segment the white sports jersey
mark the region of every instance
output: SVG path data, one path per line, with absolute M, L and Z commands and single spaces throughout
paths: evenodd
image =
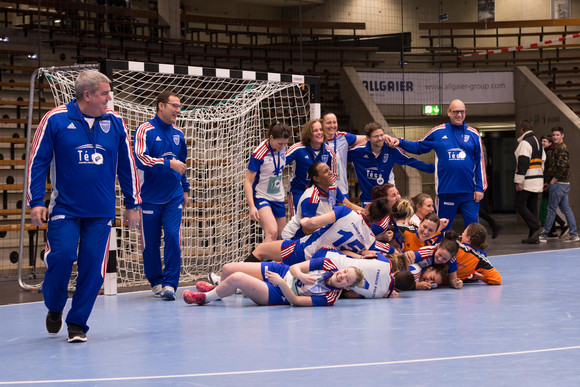
M 300 198 L 295 214 L 285 226 L 281 235 L 281 239 L 285 240 L 298 239 L 304 237 L 305 235 L 300 224 L 301 217 L 312 217 L 330 212 L 339 203 L 343 203 L 344 197 L 339 189 L 334 185 L 330 187 L 327 194 L 315 185 L 308 188 Z
M 370 226 L 363 215 L 345 206 L 334 207 L 334 210 L 336 219 L 334 223 L 328 225 L 318 230 L 311 235 L 303 237 L 300 241 L 304 248 L 304 255 L 307 260 L 311 258 L 319 249 L 326 248 L 341 250 L 350 250 L 356 252 L 360 252 L 366 249 L 370 249 L 375 246 L 375 237 L 371 230 Z
M 268 140 L 264 140 L 251 156 L 248 168 L 250 170 L 256 172 L 256 176 L 252 185 L 255 198 L 259 198 L 274 201 L 283 202 L 285 194 L 282 179 L 282 172 L 285 166 L 286 160 L 285 149 L 279 152 L 273 151 L 269 144 Z
M 353 287 L 354 291 L 365 298 L 382 298 L 389 295 L 393 288 L 394 281 L 391 275 L 391 263 L 381 255 L 382 260 L 376 259 L 357 259 L 351 258 L 335 250 L 327 250 L 325 253 L 326 258 L 331 260 L 339 270 L 351 266 L 356 267 L 362 270 L 365 278 L 365 283 L 363 287 Z

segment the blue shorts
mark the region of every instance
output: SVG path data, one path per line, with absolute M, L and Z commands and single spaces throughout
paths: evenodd
M 267 267 L 269 271 L 277 273 L 283 278 L 289 270 L 289 266 L 282 263 L 276 262 L 261 262 L 261 272 L 265 283 L 267 284 L 269 293 L 268 298 L 268 305 L 288 305 L 289 303 L 283 295 L 282 291 L 279 287 L 272 284 L 266 279 L 265 272 L 265 268 Z
M 285 203 L 283 202 L 270 201 L 266 199 L 258 198 L 254 198 L 254 204 L 258 210 L 264 207 L 268 206 L 270 207 L 275 218 L 285 218 L 286 214 Z
M 304 252 L 304 247 L 300 240 L 286 240 L 282 242 L 281 251 L 282 263 L 289 266 L 298 263 L 302 262 L 306 260 Z

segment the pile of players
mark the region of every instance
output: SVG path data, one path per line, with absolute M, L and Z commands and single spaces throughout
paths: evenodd
M 186 303 L 200 305 L 233 295 L 239 289 L 258 305 L 292 304 L 298 306 L 331 306 L 339 297 L 382 298 L 408 290 L 429 290 L 443 284 L 460 290 L 465 281 L 480 281 L 494 285 L 501 285 L 501 276 L 488 260 L 485 253 L 487 232 L 477 221 L 477 211 L 486 186 L 481 143 L 478 132 L 464 123 L 465 107 L 461 101 L 455 100 L 449 106 L 450 123 L 433 128 L 421 141 L 413 142 L 388 137 L 379 123 L 371 122 L 365 128 L 365 137 L 338 131 L 336 116 L 331 113 L 307 122 L 301 130 L 301 141 L 286 149 L 291 129 L 283 123 L 276 122 L 270 126 L 267 139 L 261 143 L 251 156 L 244 184 L 244 191 L 248 202 L 250 217 L 261 224 L 266 238 L 244 261 L 224 265 L 219 280 L 196 283 L 197 292 L 185 289 L 183 296 Z M 420 194 L 411 199 L 402 199 L 394 183 L 393 164 L 409 165 L 432 174 L 436 167 L 408 156 L 397 145 L 417 154 L 435 151 L 437 159 L 438 198 L 441 204 L 436 215 L 433 198 L 426 194 Z M 359 207 L 348 199 L 347 162 L 352 162 L 361 191 Z M 282 170 L 288 164 L 294 164 L 288 199 L 292 219 L 286 224 L 285 192 L 282 181 Z M 461 235 L 450 230 L 452 221 L 459 210 L 467 226 Z M 465 173 L 472 184 L 464 184 L 456 178 Z

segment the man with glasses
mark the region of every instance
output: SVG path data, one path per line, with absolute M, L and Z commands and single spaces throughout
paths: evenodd
M 142 221 L 141 234 L 144 267 L 145 275 L 150 283 L 154 296 L 175 301 L 175 294 L 179 281 L 181 266 L 180 230 L 183 208 L 187 206 L 189 186 L 186 176 L 187 147 L 183 133 L 175 124 L 181 110 L 180 97 L 173 92 L 163 91 L 156 99 L 156 116 L 151 120 L 140 125 L 135 134 L 134 146 L 137 166 L 140 170 L 142 201 Z M 161 261 L 160 248 L 162 228 L 164 241 L 163 267 Z
M 451 101 L 447 111 L 450 122 L 436 126 L 429 131 L 426 136 L 418 141 L 408 141 L 387 136 L 386 141 L 393 147 L 398 146 L 404 150 L 414 154 L 422 154 L 435 150 L 437 171 L 435 177 L 435 184 L 437 196 L 436 204 L 439 217 L 449 219 L 449 223 L 443 230 L 450 229 L 457 212 L 461 213 L 466 226 L 472 223 L 478 223 L 479 201 L 483 198 L 487 185 L 482 143 L 478 130 L 465 124 L 466 110 L 464 103 L 458 99 Z
M 361 188 L 361 206 L 364 207 L 371 201 L 371 192 L 373 187 L 382 185 L 386 183 L 394 184 L 394 175 L 392 171 L 395 163 L 401 165 L 408 165 L 424 172 L 433 173 L 435 169 L 434 164 L 428 164 L 407 155 L 397 148 L 390 148 L 385 142 L 385 135 L 383 129 L 379 123 L 375 122 L 370 122 L 365 127 L 365 133 L 367 138 L 367 142 L 353 147 L 348 151 L 348 161 L 353 164 L 358 181 Z

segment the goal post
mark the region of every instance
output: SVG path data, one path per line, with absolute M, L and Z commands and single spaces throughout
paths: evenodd
M 211 271 L 219 271 L 223 264 L 243 259 L 261 239 L 261 229 L 249 218 L 247 205 L 243 191 L 243 181 L 251 153 L 266 136 L 266 129 L 272 121 L 286 122 L 293 130 L 293 142 L 299 141 L 299 129 L 310 117 L 320 117 L 318 77 L 274 73 L 124 61 L 107 60 L 100 64 L 100 70 L 112 80 L 113 107 L 125 120 L 131 136 L 140 124 L 154 117 L 156 95 L 165 90 L 171 90 L 180 96 L 182 110 L 176 124 L 184 133 L 188 146 L 187 177 L 190 184 L 190 202 L 183 212 L 181 235 L 182 259 L 181 282 L 188 282 L 204 277 Z M 140 242 L 140 231 L 119 227 L 117 231 L 117 275 L 120 288 L 149 284 L 144 276 Z M 39 72 L 48 79 L 56 101 L 67 103 L 73 98 L 75 73 L 70 70 L 60 72 L 57 68 L 45 68 Z M 121 190 L 117 186 L 117 216 L 122 219 L 124 212 Z

